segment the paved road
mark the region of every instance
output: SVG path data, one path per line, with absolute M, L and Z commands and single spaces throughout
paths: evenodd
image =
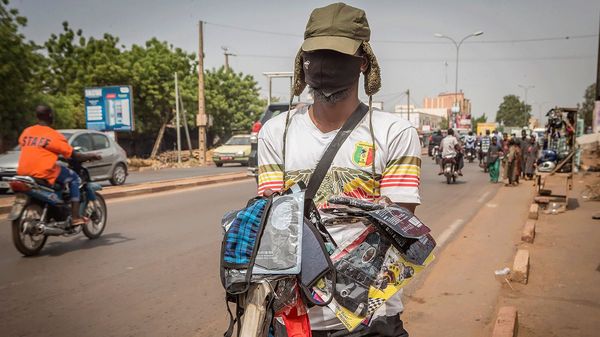
M 94 242 L 81 237 L 71 238 L 50 238 L 41 256 L 34 258 L 22 258 L 13 247 L 10 238 L 9 225 L 5 219 L 0 221 L 0 336 L 221 336 L 227 320 L 222 290 L 218 277 L 218 256 L 221 233 L 219 226 L 220 217 L 226 211 L 240 207 L 255 191 L 255 185 L 251 180 L 113 201 L 109 202 L 109 226 L 103 236 Z M 429 159 L 425 159 L 423 167 L 422 195 L 424 204 L 418 208 L 417 213 L 432 229 L 434 235 L 442 245 L 452 238 L 452 233 L 471 217 L 480 206 L 495 193 L 496 187 L 488 184 L 486 176 L 473 164 L 467 164 L 465 178 L 455 185 L 448 185 L 435 174 L 436 168 Z
M 222 167 L 210 166 L 206 167 L 184 168 L 172 168 L 153 171 L 131 172 L 127 178 L 126 184 L 137 184 L 146 182 L 186 178 L 198 176 L 210 175 L 226 173 L 241 172 L 247 172 L 247 167 L 234 164 L 230 165 L 226 165 Z M 103 185 L 109 186 L 110 182 L 102 182 Z
M 136 184 L 149 182 L 185 178 L 200 176 L 240 172 L 247 172 L 247 167 L 236 164 L 229 164 L 222 167 L 210 166 L 205 167 L 183 168 L 172 168 L 157 170 L 151 170 L 139 172 L 131 172 L 128 176 L 125 184 Z M 110 182 L 106 181 L 103 181 L 99 183 L 104 186 L 111 186 Z M 0 194 L 0 198 L 12 197 L 12 194 Z

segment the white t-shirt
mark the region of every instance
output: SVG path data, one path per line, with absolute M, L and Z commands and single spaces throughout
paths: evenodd
M 334 195 L 344 195 L 364 199 L 371 199 L 383 195 L 398 203 L 420 203 L 419 188 L 420 181 L 421 151 L 420 142 L 415 128 L 407 121 L 393 114 L 374 110 L 372 119 L 375 142 L 375 152 L 369 126 L 368 113 L 352 132 L 340 148 L 315 198 L 315 203 L 320 207 L 325 206 L 328 197 Z M 285 177 L 287 186 L 299 181 L 307 183 L 323 153 L 338 131 L 323 133 L 315 126 L 308 113 L 308 105 L 292 110 L 288 130 L 286 146 Z M 282 153 L 286 114 L 285 112 L 265 123 L 258 136 L 259 195 L 269 188 L 276 191 L 282 189 L 284 185 L 283 162 Z M 312 330 L 340 330 L 344 328 L 329 308 L 315 306 L 308 311 Z M 375 312 L 374 317 L 395 315 L 403 311 L 400 291 Z M 329 231 L 335 242 L 343 242 L 343 238 L 349 233 L 345 230 L 338 228 Z M 375 182 L 372 178 L 372 165 L 375 160 Z
M 458 140 L 455 136 L 451 135 L 448 135 L 443 139 L 441 143 L 442 153 L 442 157 L 452 156 L 456 156 L 456 151 L 455 147 L 459 144 Z

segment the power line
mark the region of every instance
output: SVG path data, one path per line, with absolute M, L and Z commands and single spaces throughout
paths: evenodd
M 488 58 L 482 58 L 478 59 L 470 58 L 462 59 L 461 62 L 499 62 L 508 61 L 506 62 L 515 61 L 515 62 L 522 61 L 532 61 L 555 60 L 575 60 L 590 59 L 595 57 L 595 55 L 565 55 L 561 56 L 557 55 L 558 56 L 543 56 L 521 57 L 510 57 Z M 405 62 L 428 63 L 437 63 L 446 61 L 446 58 L 381 58 L 380 61 L 393 62 Z M 238 54 L 237 57 L 258 58 L 266 58 L 292 60 L 294 56 L 273 55 L 259 54 Z
M 223 24 L 208 22 L 204 21 L 204 23 L 210 25 L 218 27 L 231 29 L 249 32 L 257 33 L 262 34 L 275 35 L 291 37 L 303 37 L 303 35 L 299 34 L 295 34 L 282 32 L 278 32 L 262 30 L 243 27 L 236 26 L 232 25 Z
M 464 42 L 470 44 L 495 44 L 518 43 L 543 42 L 552 41 L 567 41 L 572 40 L 593 38 L 598 37 L 598 34 L 581 34 L 577 35 L 556 36 L 546 37 L 529 38 L 515 39 L 483 40 L 476 40 Z M 302 38 L 303 34 L 297 34 L 264 30 L 219 23 L 208 22 L 204 21 L 204 23 L 212 26 L 248 32 L 289 37 L 297 37 Z M 441 45 L 449 43 L 444 41 L 424 40 L 388 40 L 385 39 L 381 40 L 372 40 L 373 43 L 400 44 L 412 44 L 435 45 Z

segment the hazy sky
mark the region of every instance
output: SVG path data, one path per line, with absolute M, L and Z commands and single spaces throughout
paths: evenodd
M 371 1 L 346 1 L 366 11 L 372 32 L 372 45 L 382 67 L 383 87 L 375 99 L 385 101 L 385 110 L 392 110 L 394 104 L 407 102 L 401 93 L 410 87 L 412 103 L 421 106 L 423 97 L 454 90 L 455 48 L 449 41 L 435 38 L 433 34 L 438 32 L 458 39 L 479 29 L 485 32 L 482 36 L 470 39 L 460 48 L 459 86 L 472 101 L 474 115 L 494 116 L 503 96 L 509 94 L 524 95 L 519 85 L 535 85 L 527 94 L 535 115 L 555 105 L 572 106 L 581 101 L 585 88 L 595 80 L 600 4 L 599 0 L 482 0 L 478 1 L 456 0 Z M 13 0 L 10 5 L 19 9 L 29 20 L 25 33 L 28 38 L 41 43 L 52 33 L 61 32 L 61 22 L 67 20 L 74 29 L 81 28 L 86 36 L 100 36 L 105 32 L 118 36 L 124 45 L 140 44 L 154 36 L 191 52 L 197 52 L 197 21 L 205 20 L 205 68 L 220 67 L 224 61 L 221 45 L 238 55 L 229 59 L 234 70 L 255 75 L 266 97 L 267 83 L 262 73 L 266 71 L 288 71 L 292 69 L 293 58 L 301 43 L 306 22 L 312 9 L 331 3 L 327 1 L 224 1 L 174 0 L 169 1 L 147 0 L 109 0 L 97 1 L 75 0 Z M 288 95 L 289 82 L 285 80 L 275 81 L 274 95 L 284 98 Z M 525 42 L 509 42 L 516 40 L 584 36 L 595 35 L 591 37 Z

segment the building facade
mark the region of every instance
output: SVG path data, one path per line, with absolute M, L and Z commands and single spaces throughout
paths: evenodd
M 395 106 L 394 112 L 398 114 L 403 118 L 406 119 L 421 132 L 425 133 L 433 131 L 437 129 L 441 128 L 442 116 L 428 113 L 421 108 L 417 108 L 413 105 L 408 106 L 406 105 L 399 104 Z
M 463 92 L 458 93 L 442 93 L 434 97 L 425 97 L 423 103 L 423 111 L 429 114 L 437 115 L 448 119 L 449 123 L 452 119 L 452 108 L 457 103 L 460 109 L 460 112 L 456 114 L 455 122 L 458 127 L 470 127 L 471 113 L 471 104 L 470 100 L 466 98 Z

